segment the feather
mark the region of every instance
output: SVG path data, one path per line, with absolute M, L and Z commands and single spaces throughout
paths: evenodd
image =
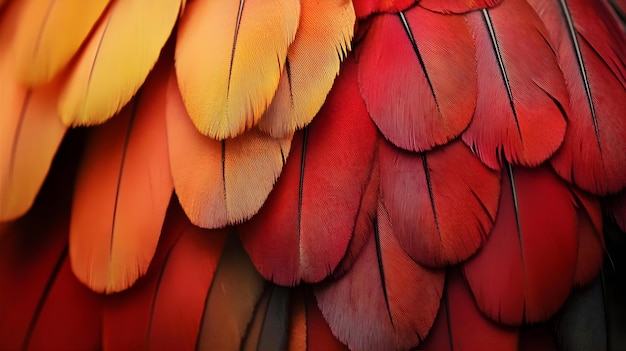
M 47 174 L 57 149 L 65 135 L 66 129 L 58 117 L 55 106 L 58 94 L 59 82 L 57 81 L 33 90 L 22 87 L 16 80 L 8 58 L 10 54 L 5 45 L 8 38 L 4 21 L 0 23 L 0 100 L 0 109 L 2 113 L 0 117 L 0 221 L 5 221 L 17 218 L 29 210 Z M 13 15 L 9 11 L 6 15 Z
M 199 333 L 202 328 L 204 307 L 225 242 L 228 235 L 228 230 L 216 230 L 212 231 L 204 230 L 194 226 L 186 220 L 187 224 L 171 250 L 167 255 L 165 265 L 160 273 L 153 300 L 148 329 L 148 335 L 145 349 L 155 350 L 194 349 L 198 343 Z
M 483 316 L 478 309 L 459 268 L 453 268 L 447 271 L 444 293 L 439 311 L 433 328 L 424 342 L 417 350 L 425 350 L 508 350 L 517 351 L 519 333 L 517 328 L 508 327 L 497 324 Z
M 244 351 L 267 350 L 287 350 L 289 327 L 290 289 L 272 284 L 268 283 L 264 292 L 255 309 L 253 318 L 250 322 L 244 344 L 242 348 Z
M 509 163 L 532 167 L 540 164 L 553 154 L 562 143 L 566 127 L 566 113 L 569 103 L 564 81 L 546 28 L 530 6 L 523 0 L 507 0 L 495 8 L 473 12 L 466 15 L 475 37 L 478 65 L 478 99 L 473 121 L 463 135 L 464 142 L 490 167 L 496 169 L 500 167 L 502 155 Z
M 293 43 L 289 48 L 286 61 L 275 96 L 259 123 L 259 129 L 275 137 L 284 137 L 291 134 L 297 129 L 308 125 L 321 107 L 339 71 L 340 64 L 350 48 L 350 41 L 353 36 L 355 17 L 351 1 L 337 0 L 319 2 L 312 0 L 302 0 L 301 4 L 300 25 Z
M 293 294 L 291 308 L 290 331 L 289 346 L 288 350 L 293 351 L 298 351 L 302 350 L 311 351 L 348 351 L 347 346 L 341 343 L 332 333 L 321 312 L 318 307 L 314 296 L 309 288 L 297 288 Z
M 290 138 L 274 139 L 255 129 L 237 138 L 219 141 L 206 137 L 198 132 L 191 122 L 183 104 L 174 75 L 171 74 L 168 86 L 167 99 L 167 124 L 170 164 L 174 187 L 186 214 L 194 224 L 207 228 L 218 228 L 230 224 L 238 223 L 251 217 L 258 212 L 265 201 L 281 171 L 290 148 Z
M 438 310 L 444 284 L 444 272 L 425 268 L 413 262 L 403 250 L 393 235 L 390 219 L 383 205 L 379 200 L 378 213 L 363 251 L 349 272 L 338 280 L 319 286 L 316 290 L 318 305 L 335 336 L 351 349 L 362 349 L 383 350 L 406 349 L 417 345 L 428 334 Z
M 612 8 L 621 22 L 623 26 L 626 26 L 626 1 L 624 0 L 609 0 L 609 2 Z
M 403 249 L 418 263 L 429 266 L 442 266 L 458 263 L 465 260 L 477 250 L 487 238 L 493 224 L 500 196 L 500 175 L 486 167 L 461 141 L 457 140 L 443 147 L 422 154 L 414 154 L 397 149 L 387 142 L 383 142 L 380 149 L 381 179 L 380 191 L 393 225 L 394 233 Z
M 464 13 L 476 10 L 494 7 L 500 4 L 503 0 L 420 0 L 418 5 L 429 10 L 447 14 L 456 13 L 454 14 Z
M 375 126 L 370 119 L 358 91 L 356 64 L 351 60 L 345 62 L 342 72 L 322 109 L 311 125 L 294 137 L 291 153 L 282 175 L 259 214 L 243 225 L 240 230 L 243 244 L 260 273 L 267 279 L 282 285 L 294 285 L 303 280 L 307 282 L 317 282 L 328 276 L 335 268 L 344 255 L 353 232 L 366 185 L 370 176 L 378 134 Z
M 101 124 L 120 111 L 138 90 L 155 64 L 176 22 L 181 0 L 169 0 L 160 2 L 156 5 L 150 0 L 128 0 L 113 2 L 101 19 L 70 70 L 69 77 L 63 89 L 59 104 L 59 109 L 63 122 L 68 125 L 76 126 Z
M 68 64 L 70 60 L 76 53 L 107 6 L 110 0 L 83 1 L 79 0 L 25 0 L 22 10 L 19 15 L 19 24 L 16 30 L 16 35 L 14 51 L 18 75 L 21 81 L 27 85 L 37 85 L 48 82 Z
M 365 18 L 372 14 L 380 12 L 396 13 L 397 12 L 403 11 L 415 4 L 418 0 L 353 0 L 354 9 L 356 14 L 359 19 Z
M 560 65 L 565 75 L 571 103 L 569 126 L 563 145 L 551 162 L 558 174 L 565 179 L 590 192 L 601 194 L 618 191 L 626 186 L 626 155 L 623 151 L 626 147 L 626 120 L 622 117 L 626 108 L 626 37 L 616 21 L 601 1 L 572 0 L 550 1 L 534 1 L 529 1 L 547 25 L 549 34 L 555 43 Z
M 603 224 L 602 211 L 599 200 L 595 197 L 578 190 L 573 191 L 578 219 L 577 234 L 577 257 L 574 284 L 577 286 L 583 286 L 591 283 L 598 274 L 603 264 L 605 243 L 603 237 Z
M 554 314 L 565 301 L 571 289 L 575 273 L 577 253 L 576 226 L 576 214 L 571 193 L 559 178 L 545 165 L 535 169 L 517 168 L 509 165 L 503 169 L 502 186 L 502 195 L 496 219 L 488 241 L 484 244 L 480 252 L 464 264 L 464 271 L 479 308 L 490 318 L 500 323 L 512 325 L 517 325 L 523 322 L 535 322 L 545 320 Z
M 252 334 L 251 325 L 257 316 L 262 300 L 264 291 L 269 291 L 270 287 L 255 270 L 254 266 L 245 252 L 237 236 L 232 233 L 229 237 L 206 300 L 200 332 L 198 337 L 197 350 L 244 350 L 247 342 L 254 343 L 261 335 L 257 338 Z M 278 316 L 269 316 L 269 318 L 281 318 Z
M 177 35 L 176 60 L 176 74 L 185 105 L 197 129 L 203 134 L 215 139 L 223 139 L 239 135 L 256 124 L 269 105 L 276 91 L 286 58 L 289 45 L 293 42 L 298 27 L 300 12 L 300 2 L 292 0 L 271 1 L 251 0 L 197 1 L 188 4 Z
M 98 349 L 100 340 L 100 298 L 77 281 L 72 275 L 67 254 L 69 215 L 72 185 L 76 168 L 76 159 L 81 146 L 80 133 L 68 133 L 66 140 L 59 150 L 59 154 L 53 163 L 50 174 L 31 210 L 22 219 L 0 226 L 0 312 L 0 350 L 52 349 Z
M 601 279 L 598 277 L 590 286 L 576 292 L 567 301 L 556 320 L 556 326 L 557 340 L 561 350 L 607 350 L 607 334 L 605 308 Z
M 126 289 L 146 272 L 156 249 L 166 211 L 173 189 L 168 154 L 165 108 L 165 100 L 169 70 L 165 66 L 149 77 L 145 89 L 110 122 L 91 130 L 75 186 L 70 231 L 70 254 L 73 270 L 78 279 L 95 291 L 110 293 Z
M 461 134 L 471 121 L 476 102 L 477 90 L 476 64 L 473 41 L 468 25 L 463 17 L 437 14 L 419 7 L 413 7 L 409 11 L 375 16 L 357 51 L 359 66 L 359 81 L 362 95 L 373 120 L 386 138 L 399 147 L 407 150 L 418 151 L 428 150 L 435 146 L 444 144 Z M 381 65 L 386 71 L 381 72 Z

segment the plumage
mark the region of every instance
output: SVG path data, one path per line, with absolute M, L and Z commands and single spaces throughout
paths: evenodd
M 68 79 L 63 88 L 59 102 L 59 112 L 64 123 L 72 126 L 95 125 L 103 123 L 116 113 L 128 102 L 141 86 L 156 62 L 176 22 L 181 4 L 181 0 L 167 0 L 155 5 L 150 1 L 144 0 L 113 1 L 101 19 L 71 67 Z
M 432 11 L 440 12 L 445 14 L 456 13 L 466 13 L 475 10 L 494 7 L 500 4 L 504 0 L 420 0 L 418 5 Z
M 368 114 L 358 92 L 357 77 L 357 68 L 353 60 L 344 62 L 342 73 L 317 117 L 311 125 L 295 135 L 290 154 L 282 174 L 264 206 L 255 217 L 241 226 L 240 232 L 244 246 L 259 271 L 267 279 L 283 285 L 295 285 L 302 280 L 306 282 L 317 282 L 328 276 L 335 268 L 344 255 L 355 228 L 356 219 L 361 206 L 365 187 L 371 175 L 378 133 Z
M 165 103 L 169 69 L 161 69 L 148 79 L 149 84 L 136 98 L 108 123 L 92 129 L 85 146 L 83 158 L 76 182 L 72 210 L 72 219 L 70 229 L 70 254 L 73 270 L 79 280 L 95 291 L 110 293 L 126 289 L 146 272 L 156 248 L 173 187 L 169 163 L 166 126 Z
M 488 317 L 498 322 L 510 325 L 518 325 L 524 322 L 534 322 L 543 321 L 556 312 L 565 301 L 573 284 L 577 253 L 576 223 L 576 214 L 571 193 L 562 181 L 545 165 L 532 170 L 509 165 L 503 169 L 501 198 L 497 216 L 488 241 L 483 246 L 480 252 L 463 265 L 465 275 L 479 307 Z
M 386 12 L 393 13 L 405 10 L 417 2 L 417 0 L 354 0 L 353 2 L 356 14 L 358 18 L 365 18 L 373 14 L 381 12 Z
M 602 266 L 604 257 L 605 245 L 603 236 L 602 209 L 599 202 L 596 198 L 584 193 L 581 191 L 574 191 L 576 205 L 577 219 L 577 257 L 574 280 L 575 285 L 581 287 L 591 283 L 598 274 Z
M 297 129 L 308 125 L 321 107 L 339 71 L 341 61 L 350 49 L 350 42 L 353 36 L 355 17 L 351 1 L 338 0 L 319 2 L 311 0 L 302 0 L 301 4 L 300 23 L 294 42 L 289 48 L 286 60 L 274 98 L 259 122 L 259 129 L 275 137 L 284 137 L 291 134 Z
M 243 349 L 246 350 L 286 350 L 289 336 L 289 325 L 290 289 L 271 284 L 267 284 L 264 292 L 255 309 L 255 314 L 248 326 L 248 330 Z
M 300 17 L 300 2 L 292 0 L 264 1 L 254 0 L 196 1 L 188 4 L 177 34 L 176 57 L 176 72 L 184 103 L 194 124 L 201 133 L 215 139 L 223 139 L 239 135 L 256 125 L 275 94 L 286 60 L 288 47 L 294 40 Z
M 367 30 L 357 52 L 359 65 L 359 77 L 360 89 L 372 119 L 388 140 L 405 150 L 420 151 L 428 150 L 435 146 L 444 144 L 461 134 L 471 121 L 476 102 L 477 90 L 473 39 L 464 17 L 437 14 L 416 6 L 404 12 L 376 16 Z
M 256 214 L 266 199 L 281 171 L 290 149 L 290 137 L 283 139 L 274 139 L 255 129 L 237 138 L 219 141 L 200 134 L 194 126 L 185 109 L 174 75 L 171 73 L 168 85 L 166 109 L 167 119 L 167 133 L 171 172 L 176 193 L 186 214 L 194 224 L 207 228 L 216 228 L 246 220 Z M 254 153 L 255 157 L 248 157 L 248 153 Z
M 46 177 L 53 158 L 66 132 L 66 128 L 58 118 L 55 107 L 59 85 L 57 81 L 33 90 L 25 88 L 18 83 L 12 73 L 6 55 L 10 53 L 4 50 L 2 31 L 0 27 L 0 80 L 2 84 L 0 90 L 0 107 L 2 114 L 0 121 L 0 222 L 15 219 L 25 214 L 30 208 Z
M 571 110 L 568 120 L 568 128 L 563 145 L 551 161 L 552 165 L 561 177 L 590 192 L 601 194 L 618 191 L 626 186 L 626 155 L 623 151 L 626 147 L 626 119 L 620 117 L 626 109 L 626 65 L 623 58 L 626 57 L 626 36 L 601 1 L 590 1 L 578 0 L 546 2 L 531 0 L 530 3 L 548 26 L 548 32 L 554 43 L 570 96 Z
M 501 156 L 510 163 L 531 167 L 539 165 L 553 154 L 563 141 L 567 123 L 565 117 L 569 107 L 569 102 L 564 80 L 545 26 L 525 0 L 507 0 L 495 8 L 471 12 L 466 17 L 474 35 L 478 62 L 478 98 L 473 121 L 463 135 L 463 140 L 489 167 L 497 169 L 501 166 Z
M 384 350 L 405 349 L 418 345 L 426 336 L 434 321 L 442 294 L 445 273 L 440 270 L 431 270 L 413 262 L 403 250 L 395 238 L 389 217 L 383 203 L 379 202 L 376 220 L 372 224 L 367 243 L 351 270 L 339 279 L 320 286 L 316 291 L 316 297 L 320 308 L 334 335 L 351 349 L 361 350 L 366 349 Z
M 403 248 L 415 261 L 428 266 L 442 266 L 462 262 L 475 253 L 487 238 L 494 222 L 500 196 L 500 175 L 486 167 L 469 149 L 462 141 L 458 140 L 445 146 L 428 152 L 416 154 L 398 149 L 386 142 L 381 143 L 379 158 L 380 158 L 381 180 L 380 191 L 393 224 L 394 234 Z
M 447 350 L 508 350 L 517 351 L 519 332 L 518 328 L 499 325 L 485 317 L 478 309 L 468 286 L 461 272 L 457 267 L 447 270 L 445 289 L 438 315 L 427 339 L 419 346 L 417 350 L 436 350 L 440 351 Z
M 299 288 L 294 291 L 291 305 L 289 349 L 287 350 L 294 351 L 304 350 L 309 351 L 348 351 L 347 346 L 338 341 L 331 331 L 329 327 L 317 305 L 314 295 L 309 288 Z
M 29 0 L 25 1 L 16 1 L 20 6 L 18 25 L 16 29 L 15 47 L 13 48 L 16 65 L 15 69 L 21 82 L 27 85 L 35 86 L 48 82 L 65 67 L 76 53 L 89 34 L 110 1 L 106 0 L 85 1 L 75 0 Z

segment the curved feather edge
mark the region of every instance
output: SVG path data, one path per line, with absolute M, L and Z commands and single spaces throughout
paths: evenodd
M 400 148 L 413 151 L 424 151 L 449 142 L 463 132 L 470 123 L 476 106 L 477 86 L 476 64 L 473 39 L 468 24 L 462 16 L 440 15 L 417 6 L 396 14 L 380 14 L 373 18 L 363 38 L 355 48 L 359 69 L 359 82 L 360 90 L 372 119 L 386 138 Z M 381 65 L 385 67 L 385 71 L 380 70 Z
M 258 0 L 236 1 L 198 1 L 187 3 L 185 16 L 181 20 L 177 35 L 176 54 L 176 73 L 185 106 L 194 124 L 202 134 L 220 140 L 237 136 L 256 125 L 275 95 L 286 59 L 289 45 L 294 41 L 300 18 L 300 1 L 284 0 L 268 2 Z
M 433 327 L 425 341 L 419 346 L 417 350 L 436 350 L 440 351 L 449 350 L 506 350 L 517 351 L 519 332 L 518 328 L 503 326 L 488 319 L 479 310 L 459 267 L 447 269 L 446 282 L 440 308 Z
M 504 0 L 420 0 L 418 5 L 432 11 L 439 12 L 443 14 L 462 14 L 471 11 L 495 7 L 499 5 Z
M 358 91 L 356 64 L 350 57 L 343 64 L 341 73 L 322 108 L 309 127 L 295 134 L 289 157 L 280 178 L 259 213 L 239 228 L 243 244 L 261 274 L 267 279 L 282 285 L 294 285 L 302 281 L 311 283 L 320 281 L 334 271 L 345 252 L 354 231 L 357 216 L 361 207 L 365 188 L 371 174 L 378 133 L 367 112 Z
M 372 225 L 368 241 L 350 271 L 338 280 L 329 281 L 316 287 L 315 292 L 319 307 L 335 336 L 352 350 L 373 349 L 383 349 L 387 350 L 406 349 L 418 345 L 429 332 L 437 313 L 442 293 L 445 274 L 440 270 L 432 270 L 422 267 L 411 260 L 402 249 L 393 234 L 389 216 L 380 200 L 377 217 Z
M 569 100 L 563 76 L 558 64 L 554 48 L 544 24 L 525 0 L 508 0 L 496 7 L 469 13 L 465 15 L 474 35 L 478 66 L 478 94 L 476 108 L 472 122 L 463 134 L 463 140 L 481 159 L 489 168 L 500 169 L 503 157 L 509 163 L 531 167 L 541 164 L 556 152 L 563 142 L 569 113 Z
M 551 160 L 551 164 L 561 177 L 587 191 L 598 194 L 616 193 L 626 186 L 626 155 L 622 150 L 626 149 L 626 120 L 620 117 L 626 109 L 626 35 L 605 4 L 601 1 L 566 0 L 550 2 L 533 0 L 529 1 L 547 26 L 548 32 L 554 43 L 559 62 L 565 76 L 567 88 L 570 95 L 571 110 L 568 114 L 568 128 L 563 145 Z
M 480 251 L 463 265 L 465 275 L 479 307 L 488 317 L 499 323 L 510 325 L 547 320 L 561 307 L 570 293 L 574 280 L 577 255 L 577 219 L 572 194 L 560 178 L 546 165 L 533 169 L 518 168 L 509 165 L 503 170 L 502 185 L 502 194 L 497 216 L 489 238 Z
M 257 213 L 267 198 L 281 172 L 290 149 L 291 136 L 283 139 L 274 139 L 255 129 L 248 132 L 237 138 L 219 141 L 205 136 L 198 132 L 186 111 L 172 70 L 169 81 L 166 100 L 167 130 L 170 164 L 175 191 L 186 214 L 195 225 L 206 228 L 220 228 L 230 224 L 236 224 L 248 219 Z
M 69 70 L 69 77 L 62 90 L 59 102 L 59 112 L 64 123 L 73 126 L 89 126 L 103 123 L 121 110 L 137 92 L 156 63 L 163 48 L 175 25 L 181 5 L 181 0 L 167 0 L 155 5 L 149 0 L 114 1 L 101 19 Z
M 341 62 L 351 49 L 351 40 L 354 34 L 355 16 L 351 1 L 337 0 L 318 2 L 311 0 L 302 0 L 301 4 L 300 23 L 294 41 L 289 47 L 286 60 L 274 98 L 258 123 L 258 128 L 274 137 L 284 137 L 309 124 L 322 106 L 339 72 Z
M 78 279 L 95 291 L 109 293 L 121 291 L 129 287 L 146 272 L 156 249 L 167 208 L 173 189 L 168 153 L 165 106 L 169 70 L 163 64 L 148 79 L 145 87 L 132 102 L 108 123 L 91 129 L 85 148 L 75 187 L 70 230 L 70 253 L 72 268 Z
M 352 0 L 357 18 L 362 19 L 374 14 L 381 13 L 396 13 L 407 9 L 412 6 L 418 2 L 417 0 Z
M 475 253 L 487 239 L 496 216 L 500 194 L 500 174 L 486 167 L 461 140 L 456 140 L 449 144 L 424 153 L 415 154 L 398 149 L 383 140 L 380 148 L 381 194 L 393 224 L 394 234 L 403 248 L 416 262 L 428 266 L 443 266 L 462 262 Z

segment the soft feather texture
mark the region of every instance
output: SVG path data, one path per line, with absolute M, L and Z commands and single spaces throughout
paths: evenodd
M 128 102 L 141 86 L 156 62 L 176 22 L 181 0 L 165 0 L 155 5 L 151 0 L 127 0 L 113 2 L 99 22 L 70 70 L 69 77 L 63 89 L 59 104 L 59 110 L 64 123 L 71 126 L 94 125 L 103 123 L 116 113 Z
M 283 287 L 268 283 L 264 292 L 255 309 L 255 313 L 252 319 L 248 324 L 247 333 L 243 347 L 243 351 L 268 350 L 286 350 L 289 336 L 289 325 L 290 315 L 289 311 L 291 299 L 291 292 L 289 288 Z
M 561 177 L 588 191 L 600 194 L 618 191 L 626 186 L 626 120 L 623 116 L 626 110 L 626 38 L 624 32 L 601 1 L 572 0 L 566 1 L 541 1 L 533 0 L 529 2 L 536 10 L 547 25 L 548 31 L 555 44 L 560 64 L 566 78 L 567 89 L 570 95 L 571 111 L 568 116 L 569 125 L 563 145 L 551 161 L 552 164 Z
M 577 253 L 576 214 L 571 193 L 562 181 L 546 165 L 533 169 L 517 168 L 509 165 L 503 169 L 502 186 L 502 194 L 497 216 L 489 238 L 478 254 L 464 264 L 464 271 L 479 308 L 490 318 L 498 322 L 511 325 L 518 325 L 524 322 L 535 322 L 545 320 L 555 313 L 564 302 L 570 292 L 575 273 Z
M 603 235 L 603 226 L 602 209 L 600 205 L 600 201 L 595 197 L 575 189 L 574 194 L 578 222 L 577 233 L 577 257 L 574 281 L 575 286 L 584 286 L 592 282 L 594 278 L 598 275 L 603 263 L 605 246 Z
M 367 17 L 372 14 L 380 12 L 385 12 L 394 13 L 405 10 L 417 2 L 417 0 L 353 0 L 355 10 L 357 17 L 361 19 Z
M 478 99 L 473 120 L 462 138 L 488 166 L 494 168 L 500 167 L 502 156 L 510 163 L 528 166 L 539 165 L 553 154 L 562 143 L 566 128 L 566 116 L 569 102 L 564 80 L 545 26 L 525 0 L 507 0 L 495 8 L 473 12 L 466 15 L 475 39 L 478 64 Z
M 289 48 L 286 61 L 275 96 L 259 123 L 259 129 L 266 132 L 275 137 L 284 137 L 291 134 L 297 129 L 309 124 L 321 107 L 339 71 L 341 61 L 347 54 L 350 49 L 354 28 L 355 16 L 351 1 L 339 0 L 326 1 L 302 0 L 301 5 L 300 24 L 294 42 Z
M 7 47 L 10 35 L 5 21 L 0 23 L 0 101 L 0 221 L 11 220 L 23 215 L 31 206 L 43 183 L 57 149 L 67 129 L 60 121 L 56 112 L 56 100 L 58 96 L 59 80 L 33 90 L 25 88 L 18 83 L 11 66 L 9 56 L 11 52 Z M 7 10 L 7 17 L 14 14 Z
M 22 2 L 16 33 L 14 52 L 16 65 L 16 72 L 22 82 L 28 85 L 38 85 L 49 81 L 67 65 L 71 58 L 75 55 L 108 4 L 109 0 L 84 1 L 80 0 L 27 0 L 15 2 Z
M 332 333 L 319 308 L 310 288 L 304 287 L 294 290 L 291 305 L 289 346 L 288 350 L 293 351 L 348 351 L 347 346 L 341 343 Z
M 78 282 L 72 274 L 67 254 L 68 231 L 72 189 L 81 137 L 75 133 L 68 133 L 68 137 L 60 149 L 49 176 L 31 211 L 24 217 L 14 222 L 0 225 L 0 302 L 0 350 L 85 349 L 98 349 L 101 325 L 100 316 L 101 297 Z
M 434 13 L 419 7 L 414 7 L 403 13 L 378 15 L 373 19 L 357 52 L 359 65 L 359 80 L 361 92 L 372 118 L 386 138 L 396 145 L 406 150 L 421 151 L 428 150 L 437 145 L 444 144 L 461 134 L 471 121 L 476 102 L 477 90 L 476 66 L 472 36 L 466 21 L 462 16 L 447 16 Z
M 440 12 L 445 14 L 456 13 L 464 13 L 480 9 L 493 7 L 498 5 L 504 0 L 420 0 L 418 5 L 432 11 Z
M 244 246 L 261 274 L 268 279 L 283 285 L 294 285 L 302 281 L 317 282 L 328 276 L 335 268 L 343 256 L 354 231 L 356 219 L 360 209 L 365 188 L 371 174 L 378 132 L 370 119 L 358 91 L 357 78 L 357 67 L 352 59 L 343 64 L 342 72 L 324 105 L 312 124 L 294 137 L 292 149 L 283 173 L 264 206 L 255 217 L 240 227 L 240 232 Z
M 217 228 L 244 221 L 256 214 L 265 201 L 281 171 L 290 149 L 290 137 L 283 139 L 274 139 L 254 129 L 237 138 L 220 141 L 209 138 L 199 133 L 189 118 L 184 106 L 173 71 L 168 84 L 167 101 L 167 133 L 171 171 L 176 193 L 186 214 L 194 224 L 207 228 Z
M 425 268 L 413 262 L 403 250 L 395 238 L 389 217 L 383 203 L 379 202 L 377 218 L 372 225 L 368 241 L 361 254 L 350 271 L 340 279 L 319 286 L 316 290 L 318 305 L 335 336 L 351 349 L 362 350 L 384 350 L 407 349 L 418 344 L 424 339 L 431 327 L 438 310 L 444 282 L 444 272 Z
M 230 0 L 226 1 L 197 1 L 188 3 L 177 34 L 176 61 L 176 72 L 185 105 L 195 125 L 201 133 L 218 140 L 239 135 L 256 124 L 269 105 L 277 89 L 286 59 L 288 47 L 294 40 L 300 17 L 300 2 L 292 0 L 265 1 L 261 0 Z
M 417 350 L 434 350 L 438 351 L 449 350 L 453 351 L 468 350 L 506 350 L 517 351 L 519 333 L 518 328 L 502 326 L 486 318 L 478 309 L 469 288 L 466 283 L 459 267 L 447 270 L 445 288 L 438 314 L 432 329 L 423 344 Z
M 403 248 L 415 261 L 428 266 L 443 266 L 461 262 L 477 251 L 483 242 L 487 240 L 496 215 L 500 193 L 500 177 L 498 173 L 486 167 L 469 149 L 462 141 L 458 140 L 448 145 L 425 153 L 415 154 L 398 149 L 386 142 L 382 142 L 379 155 L 380 161 L 381 181 L 380 190 L 394 227 L 394 234 Z
M 86 144 L 75 187 L 70 232 L 70 254 L 73 270 L 78 279 L 95 291 L 110 293 L 126 289 L 146 272 L 156 248 L 167 207 L 173 190 L 168 153 L 165 108 L 165 100 L 169 71 L 166 67 L 161 67 L 148 79 L 146 88 L 125 108 L 107 124 L 92 129 Z

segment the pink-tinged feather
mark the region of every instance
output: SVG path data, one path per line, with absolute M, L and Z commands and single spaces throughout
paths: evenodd
M 429 10 L 439 12 L 445 14 L 457 14 L 464 13 L 476 10 L 494 7 L 500 4 L 503 0 L 420 0 L 418 5 Z

